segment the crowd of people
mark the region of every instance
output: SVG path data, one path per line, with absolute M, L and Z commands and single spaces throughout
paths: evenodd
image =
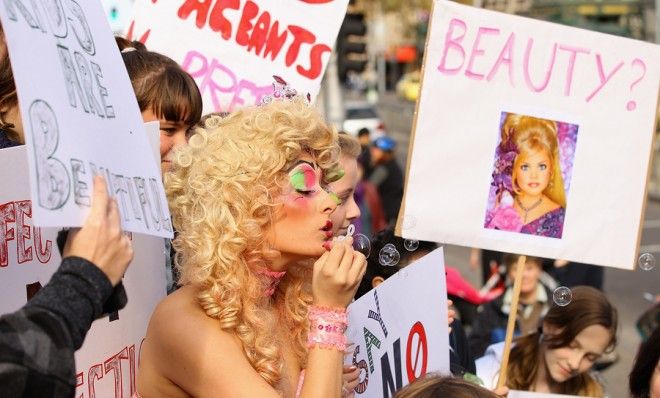
M 436 246 L 434 242 L 422 242 L 414 252 L 402 249 L 403 241 L 392 233 L 403 195 L 404 176 L 395 156 L 396 140 L 384 135 L 372 141 L 366 129 L 355 137 L 335 131 L 305 97 L 287 87 L 261 103 L 227 114 L 202 115 L 202 99 L 194 80 L 172 59 L 146 49 L 143 44 L 117 39 L 144 121 L 159 120 L 161 167 L 175 231 L 167 275 L 168 294 L 151 315 L 137 374 L 137 397 L 204 397 L 208 396 L 255 397 L 353 397 L 361 373 L 356 367 L 343 365 L 349 342 L 345 336 L 348 304 Z M 576 286 L 571 304 L 563 307 L 552 301 L 552 275 L 543 276 L 547 260 L 526 257 L 514 344 L 510 354 L 505 387 L 496 388 L 503 352 L 504 328 L 512 306 L 512 281 L 518 256 L 507 254 L 495 261 L 504 265 L 502 295 L 482 305 L 474 321 L 465 325 L 449 310 L 451 375 L 426 375 L 398 392 L 396 397 L 496 397 L 512 389 L 596 397 L 608 396 L 593 365 L 604 355 L 615 350 L 619 322 L 616 310 L 598 287 Z M 91 211 L 82 228 L 69 231 L 62 253 L 62 263 L 52 278 L 21 310 L 0 317 L 0 390 L 3 397 L 74 397 L 76 387 L 74 355 L 94 320 L 125 305 L 120 282 L 134 254 L 130 241 L 122 232 L 117 202 L 109 197 L 103 176 L 95 178 Z M 24 133 L 4 35 L 0 30 L 0 148 L 24 144 Z M 632 397 L 660 398 L 659 331 L 658 327 L 641 347 L 629 378 Z M 378 258 L 379 247 L 392 242 L 403 256 L 396 267 L 382 265 Z M 369 258 L 354 248 L 349 226 L 373 238 Z M 535 218 L 530 203 L 538 200 L 521 192 L 515 201 L 526 217 Z M 563 212 L 561 199 L 543 199 L 548 206 L 538 207 L 538 212 Z

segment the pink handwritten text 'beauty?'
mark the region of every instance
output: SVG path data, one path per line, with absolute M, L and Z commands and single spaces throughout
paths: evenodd
M 587 104 L 600 94 L 608 84 L 616 79 L 629 79 L 626 107 L 627 111 L 633 111 L 638 107 L 634 97 L 634 91 L 647 74 L 646 62 L 640 57 L 630 60 L 614 59 L 611 52 L 605 55 L 591 49 L 564 43 L 555 42 L 548 46 L 539 46 L 531 36 L 518 35 L 514 32 L 504 32 L 497 28 L 481 26 L 471 26 L 462 19 L 454 18 L 449 22 L 445 36 L 440 62 L 437 69 L 440 73 L 449 76 L 463 75 L 470 79 L 489 82 L 502 73 L 508 74 L 508 82 L 512 88 L 521 84 L 533 93 L 543 93 L 548 88 L 551 78 L 563 79 L 563 96 L 582 96 Z M 598 79 L 586 92 L 576 92 L 572 87 L 575 77 L 576 64 L 583 68 L 592 68 Z M 533 62 L 535 57 L 542 59 L 546 56 L 545 51 L 549 56 L 549 60 L 543 65 Z M 465 40 L 468 33 L 472 33 L 471 29 L 477 29 L 473 40 Z M 562 56 L 565 62 L 560 62 Z

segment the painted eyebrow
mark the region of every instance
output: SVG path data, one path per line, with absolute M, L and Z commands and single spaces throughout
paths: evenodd
M 298 160 L 293 166 L 294 168 L 302 163 L 307 164 L 315 170 L 319 167 L 316 164 L 309 161 L 303 160 Z

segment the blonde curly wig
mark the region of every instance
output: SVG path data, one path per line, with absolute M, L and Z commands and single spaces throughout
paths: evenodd
M 204 127 L 196 129 L 187 146 L 177 151 L 172 172 L 165 174 L 166 190 L 177 235 L 172 244 L 177 251 L 175 262 L 181 276 L 181 284 L 193 284 L 199 289 L 198 300 L 208 316 L 217 319 L 223 329 L 236 335 L 241 341 L 245 355 L 255 370 L 276 389 L 283 391 L 283 360 L 279 346 L 283 337 L 274 335 L 277 322 L 284 322 L 288 331 L 286 338 L 303 366 L 306 362 L 307 307 L 311 302 L 311 267 L 300 263 L 290 267 L 272 299 L 264 295 L 264 281 L 258 270 L 268 266 L 272 253 L 265 238 L 264 230 L 273 219 L 275 200 L 280 194 L 289 170 L 304 153 L 311 154 L 326 176 L 339 175 L 337 133 L 326 124 L 316 110 L 306 104 L 302 98 L 296 97 L 291 101 L 275 101 L 266 105 L 243 109 L 224 118 L 213 116 L 204 121 Z M 278 315 L 272 310 L 274 303 L 280 310 Z

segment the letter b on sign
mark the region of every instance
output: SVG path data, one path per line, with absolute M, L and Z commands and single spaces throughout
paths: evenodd
M 34 100 L 29 109 L 29 114 L 31 131 L 34 144 L 36 169 L 38 181 L 38 202 L 41 207 L 52 210 L 60 208 L 65 204 L 68 199 L 70 191 L 70 182 L 68 173 L 64 164 L 58 159 L 53 156 L 59 142 L 59 130 L 56 116 L 49 104 L 42 100 Z

